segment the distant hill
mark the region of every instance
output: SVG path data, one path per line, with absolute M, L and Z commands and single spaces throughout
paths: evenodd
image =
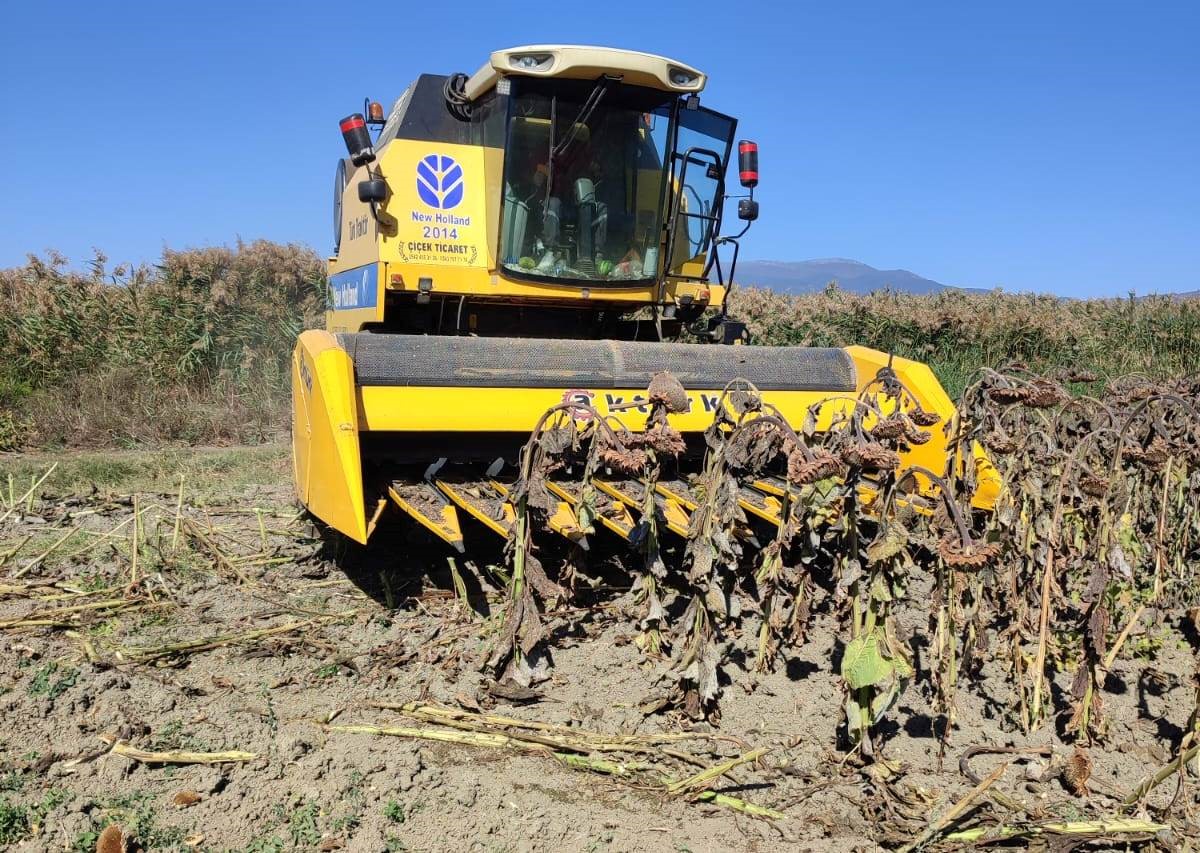
M 822 290 L 833 280 L 841 289 L 857 293 L 867 293 L 886 288 L 898 291 L 922 294 L 937 292 L 948 286 L 905 270 L 881 270 L 855 260 L 833 258 L 791 262 L 775 261 L 739 261 L 736 271 L 737 284 L 760 286 L 786 293 L 808 293 Z
M 927 294 L 947 290 L 964 290 L 970 292 L 989 292 L 986 288 L 956 287 L 940 283 L 903 269 L 881 270 L 852 259 L 830 258 L 799 261 L 739 261 L 736 271 L 736 283 L 740 285 L 765 287 L 782 293 L 797 294 L 819 292 L 831 282 L 836 282 L 839 288 L 845 291 L 862 294 L 884 289 L 915 294 Z M 1154 295 L 1170 296 L 1176 299 L 1200 299 L 1200 290 L 1177 293 L 1143 293 L 1139 287 L 1137 293 L 1138 298 Z

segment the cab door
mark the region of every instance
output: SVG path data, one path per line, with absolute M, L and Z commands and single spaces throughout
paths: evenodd
M 672 148 L 671 181 L 672 190 L 667 222 L 668 248 L 668 274 L 677 278 L 698 279 L 702 277 L 707 255 L 714 237 L 719 231 L 724 199 L 725 174 L 736 129 L 736 119 L 712 110 L 698 107 L 689 109 L 684 101 L 678 108 L 675 137 Z

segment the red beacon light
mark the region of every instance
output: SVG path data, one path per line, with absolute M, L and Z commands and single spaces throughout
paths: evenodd
M 375 161 L 375 154 L 367 127 L 363 114 L 355 113 L 341 120 L 340 129 L 352 162 L 357 167 Z
M 739 140 L 738 145 L 739 175 L 741 185 L 749 189 L 749 196 L 740 198 L 738 205 L 738 218 L 748 223 L 755 221 L 758 216 L 758 203 L 754 198 L 754 189 L 759 182 L 758 147 L 757 143 L 747 140 Z
M 739 169 L 739 175 L 742 186 L 751 189 L 757 186 L 759 177 L 758 164 L 758 143 L 742 139 L 738 143 Z

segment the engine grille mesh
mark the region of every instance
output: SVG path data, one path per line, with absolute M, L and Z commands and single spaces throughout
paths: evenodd
M 843 350 L 832 348 L 737 346 L 615 341 L 428 336 L 376 333 L 338 334 L 338 339 L 354 361 L 359 386 L 427 386 L 625 389 L 646 387 L 655 371 L 668 370 L 689 390 L 719 390 L 736 377 L 751 380 L 760 390 L 854 391 L 856 387 L 854 363 Z

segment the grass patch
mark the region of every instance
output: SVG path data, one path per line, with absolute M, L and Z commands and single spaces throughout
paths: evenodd
M 148 492 L 177 495 L 182 474 L 185 501 L 209 500 L 234 494 L 248 485 L 275 485 L 287 481 L 289 474 L 289 448 L 281 443 L 230 448 L 170 448 L 159 450 L 109 450 L 60 453 L 34 453 L 0 456 L 0 487 L 7 496 L 10 489 L 17 498 L 56 462 L 57 467 L 39 489 L 46 494 L 76 494 L 89 492 L 93 489 L 117 493 Z
M 96 849 L 96 844 L 103 829 L 113 823 L 120 824 L 127 834 L 135 835 L 139 843 L 139 849 L 150 850 L 180 849 L 187 832 L 179 827 L 164 827 L 159 825 L 159 819 L 153 804 L 154 794 L 147 791 L 134 791 L 108 799 L 102 806 L 103 814 L 101 819 L 74 839 L 71 849 L 74 853 L 90 853 Z
M 0 798 L 0 844 L 13 844 L 22 839 L 28 834 L 30 828 L 29 819 L 29 811 L 27 807 L 10 802 L 7 798 Z
M 46 696 L 52 700 L 56 699 L 76 684 L 79 673 L 78 669 L 73 667 L 60 667 L 56 662 L 50 662 L 37 670 L 31 678 L 28 688 L 29 696 Z
M 70 800 L 71 796 L 67 791 L 57 788 L 51 788 L 45 792 L 41 800 L 30 805 L 17 804 L 6 798 L 0 798 L 0 844 L 14 844 L 37 832 L 48 815 L 60 806 Z
M 389 820 L 394 823 L 404 823 L 407 816 L 404 806 L 400 803 L 394 800 L 389 800 L 383 810 L 383 815 Z
M 299 849 L 310 849 L 320 840 L 320 833 L 317 823 L 319 808 L 315 802 L 306 802 L 293 811 L 288 821 L 288 833 L 293 846 Z

